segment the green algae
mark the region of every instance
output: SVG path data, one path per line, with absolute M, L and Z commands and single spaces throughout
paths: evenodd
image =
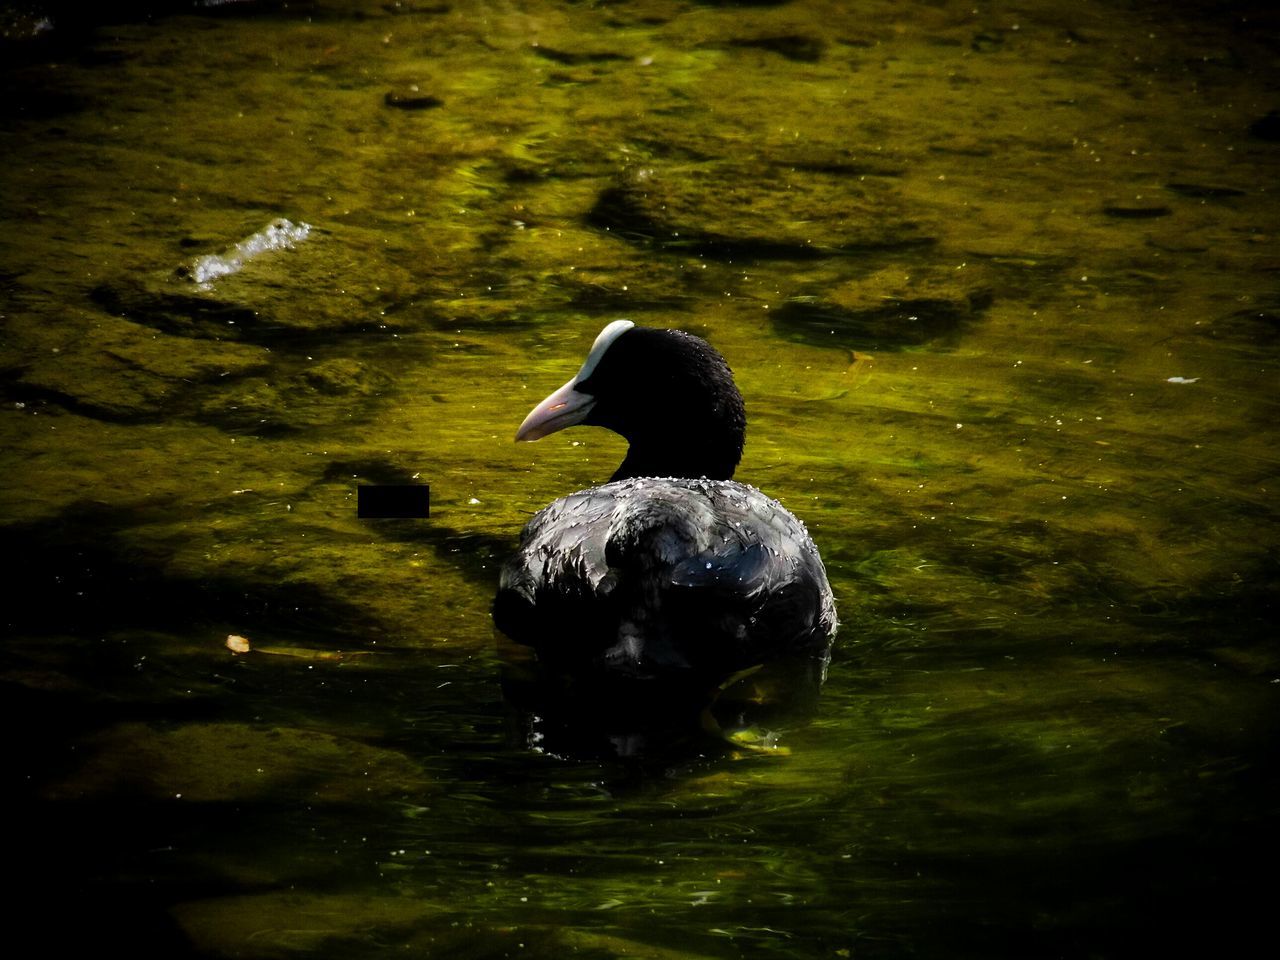
M 372 931 L 382 936 L 391 931 L 402 934 L 438 913 L 441 908 L 408 898 L 384 898 L 305 894 L 281 892 L 185 903 L 175 910 L 176 919 L 194 941 L 205 945 L 219 956 L 291 957 L 341 948 L 343 940 L 361 940 Z
M 422 794 L 427 779 L 413 762 L 393 752 L 372 748 L 321 732 L 282 728 L 260 729 L 237 723 L 205 724 L 189 723 L 168 731 L 127 723 L 105 730 L 86 745 L 93 755 L 70 781 L 50 787 L 51 799 L 88 795 L 105 796 L 122 793 L 135 798 L 169 798 L 197 803 L 237 801 L 244 802 L 294 795 L 321 803 L 339 803 L 367 799 L 391 788 L 395 794 Z
M 669 956 L 1134 955 L 1192 943 L 1221 954 L 1262 915 L 1235 861 L 1265 858 L 1274 826 L 1276 357 L 1275 142 L 1255 133 L 1274 112 L 1274 16 L 1113 4 L 977 9 L 965 4 L 385 4 L 350 1 L 103 24 L 49 44 L 23 8 L 3 76 L 0 283 L 4 532 L 14 572 L 0 664 L 15 742 L 11 787 L 31 891 L 75 895 L 97 930 L 168 930 L 198 956 L 536 955 Z M 837 594 L 843 629 L 818 714 L 749 728 L 790 753 L 669 759 L 654 769 L 533 752 L 503 695 L 488 608 L 498 565 L 526 517 L 557 495 L 607 479 L 623 453 L 620 440 L 584 429 L 516 448 L 510 437 L 527 409 L 572 373 L 598 329 L 621 314 L 706 335 L 733 365 L 751 414 L 742 478 L 785 500 L 816 536 Z M 200 285 L 182 273 L 283 218 L 313 225 L 308 237 Z M 430 482 L 430 521 L 359 521 L 356 483 Z M 251 639 L 247 656 L 225 649 L 230 633 Z

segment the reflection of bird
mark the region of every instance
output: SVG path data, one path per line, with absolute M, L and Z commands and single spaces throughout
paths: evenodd
M 493 615 L 500 629 L 513 639 L 536 648 L 540 662 L 570 672 L 602 672 L 607 676 L 717 682 L 756 664 L 781 659 L 807 660 L 824 673 L 836 625 L 834 603 L 820 555 L 801 522 L 784 507 L 752 487 L 730 480 L 742 454 L 745 431 L 743 401 L 725 361 L 707 342 L 681 331 L 641 328 L 622 320 L 609 324 L 597 338 L 577 375 L 535 407 L 518 430 L 516 440 L 534 440 L 578 423 L 614 429 L 631 444 L 611 482 L 558 499 L 536 515 L 524 529 L 519 550 L 503 567 Z

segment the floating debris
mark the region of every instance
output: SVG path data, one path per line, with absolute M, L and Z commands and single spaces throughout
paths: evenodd
M 244 654 L 250 652 L 251 648 L 250 641 L 245 637 L 233 634 L 226 637 L 225 646 L 232 652 L 236 654 Z

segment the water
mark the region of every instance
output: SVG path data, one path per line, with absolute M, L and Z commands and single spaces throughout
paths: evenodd
M 976 8 L 971 4 L 391 4 L 336 2 L 169 10 L 82 28 L 56 4 L 6 6 L 0 252 L 6 610 L 2 652 L 15 916 L 50 952 L 115 940 L 152 956 L 503 957 L 1127 956 L 1196 948 L 1226 954 L 1263 923 L 1265 887 L 1245 873 L 1275 855 L 1277 337 L 1277 21 L 1262 8 L 1110 3 Z M 487 613 L 498 565 L 530 513 L 559 495 L 607 479 L 624 452 L 620 439 L 583 428 L 517 447 L 510 438 L 529 407 L 574 372 L 599 328 L 620 315 L 707 335 L 734 366 L 751 418 L 741 478 L 780 498 L 810 526 L 828 566 L 843 625 L 817 714 L 762 728 L 775 750 L 701 746 L 638 760 L 559 756 L 532 743 Z M 358 521 L 357 483 L 430 482 L 429 521 Z M 196 284 L 189 271 L 212 256 L 239 268 Z M 257 243 L 283 220 L 310 229 L 284 243 Z

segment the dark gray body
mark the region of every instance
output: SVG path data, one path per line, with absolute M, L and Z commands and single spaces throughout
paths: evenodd
M 785 658 L 809 659 L 823 675 L 836 629 L 835 607 L 823 563 L 803 524 L 783 506 L 752 487 L 731 480 L 632 478 L 574 493 L 542 509 L 524 529 L 519 550 L 503 565 L 494 619 L 505 634 L 536 649 L 542 662 L 569 670 L 598 669 L 610 675 L 644 678 L 679 677 L 714 682 L 757 664 Z

